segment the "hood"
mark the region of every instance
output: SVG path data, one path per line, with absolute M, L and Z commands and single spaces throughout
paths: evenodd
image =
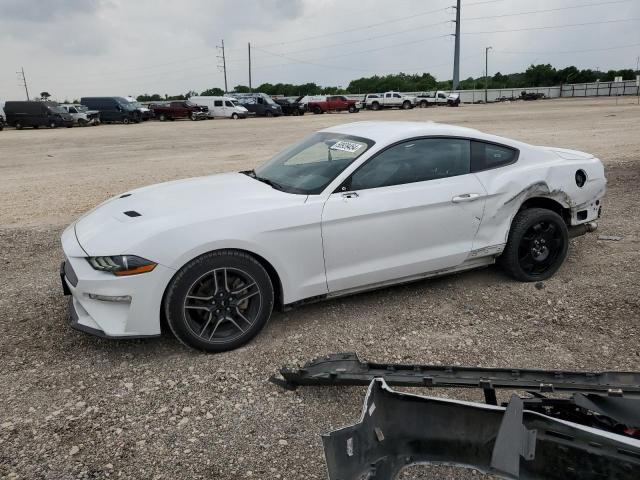
M 164 232 L 176 229 L 188 230 L 190 226 L 206 222 L 215 222 L 225 219 L 258 213 L 293 204 L 304 203 L 307 196 L 281 192 L 242 173 L 228 173 L 157 184 L 128 192 L 105 202 L 79 219 L 75 225 L 77 240 L 88 255 L 144 254 L 135 247 L 147 241 L 152 241 Z M 217 232 L 223 237 L 226 232 Z

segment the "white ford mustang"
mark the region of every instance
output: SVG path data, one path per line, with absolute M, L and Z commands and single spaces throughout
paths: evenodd
M 64 291 L 71 296 L 72 325 L 77 329 L 109 338 L 154 336 L 160 334 L 162 316 L 178 339 L 191 346 L 210 351 L 230 350 L 244 344 L 264 327 L 274 308 L 286 308 L 309 301 L 485 266 L 497 261 L 519 281 L 542 281 L 555 273 L 566 258 L 569 237 L 595 230 L 606 183 L 602 163 L 590 154 L 559 148 L 534 146 L 465 128 L 433 123 L 361 122 L 324 129 L 282 152 L 257 170 L 176 181 L 137 189 L 108 200 L 67 228 L 61 238 L 66 258 L 61 270 Z

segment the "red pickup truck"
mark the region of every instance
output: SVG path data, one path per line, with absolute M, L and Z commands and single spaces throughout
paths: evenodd
M 321 114 L 329 111 L 333 111 L 337 112 L 342 111 L 347 111 L 350 113 L 355 113 L 359 111 L 356 100 L 352 100 L 348 99 L 344 96 L 327 96 L 325 101 L 310 101 L 307 105 L 307 109 L 315 114 Z
M 188 101 L 174 101 L 167 104 L 152 104 L 148 107 L 153 111 L 155 117 L 161 121 L 172 120 L 179 118 L 189 118 L 192 120 L 206 119 L 208 110 L 207 106 L 200 106 Z

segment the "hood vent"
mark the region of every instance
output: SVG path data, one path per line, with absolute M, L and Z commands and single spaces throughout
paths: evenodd
M 137 217 L 141 216 L 141 214 L 135 211 L 132 210 L 128 211 L 122 212 L 126 215 L 130 217 Z

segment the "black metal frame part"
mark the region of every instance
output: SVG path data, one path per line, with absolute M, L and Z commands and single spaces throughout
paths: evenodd
M 564 479 L 574 478 L 584 480 L 614 479 L 625 480 L 635 479 L 640 468 L 640 441 L 623 436 L 558 419 L 536 412 L 526 410 L 522 399 L 514 395 L 506 408 L 484 404 L 420 396 L 392 391 L 382 378 L 371 381 L 359 423 L 322 436 L 330 480 L 382 480 L 393 479 L 407 466 L 421 463 L 455 465 L 475 469 L 510 479 Z
M 489 396 L 495 395 L 495 389 L 523 390 L 545 394 L 557 392 L 595 394 L 604 394 L 615 397 L 627 396 L 640 397 L 640 373 L 630 372 L 592 372 L 558 371 L 505 368 L 488 368 L 428 365 L 386 364 L 361 361 L 355 353 L 341 353 L 318 358 L 308 362 L 301 369 L 284 367 L 280 371 L 282 378 L 272 377 L 271 381 L 287 389 L 294 389 L 300 386 L 327 385 L 369 385 L 374 378 L 384 378 L 388 385 L 414 387 L 459 387 L 480 388 Z M 486 403 L 496 404 L 495 400 Z

